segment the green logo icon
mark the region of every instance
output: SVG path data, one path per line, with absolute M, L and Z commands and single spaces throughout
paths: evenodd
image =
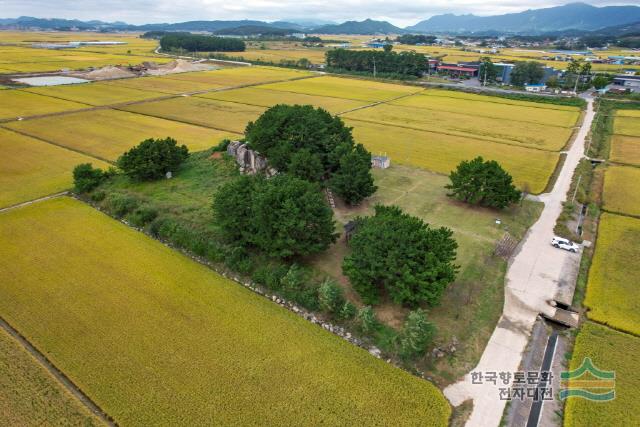
M 572 371 L 565 371 L 561 373 L 560 399 L 563 400 L 570 397 L 577 397 L 595 401 L 609 401 L 615 399 L 615 371 L 604 371 L 599 369 L 595 366 L 590 358 L 584 358 L 581 366 Z

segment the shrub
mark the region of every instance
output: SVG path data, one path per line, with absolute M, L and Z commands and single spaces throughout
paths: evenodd
M 93 168 L 92 164 L 88 163 L 76 165 L 73 171 L 74 188 L 77 193 L 86 193 L 91 191 L 103 182 L 107 176 L 105 172 L 98 168 Z
M 229 144 L 231 143 L 231 140 L 227 139 L 223 139 L 220 143 L 213 148 L 213 151 L 216 152 L 226 152 L 227 149 Z
M 291 300 L 310 310 L 316 310 L 319 306 L 317 292 L 317 285 L 310 280 L 310 276 L 308 271 L 296 264 L 292 264 L 287 273 L 281 280 L 282 288 L 281 292 L 284 298 Z
M 117 162 L 118 167 L 123 170 L 126 175 L 135 180 L 141 181 L 158 179 L 163 177 L 168 172 L 175 171 L 188 156 L 188 150 L 185 145 L 177 146 L 177 141 L 170 137 L 163 139 L 149 139 L 145 140 L 122 155 Z
M 356 306 L 347 300 L 342 306 L 336 315 L 336 317 L 340 320 L 349 320 L 354 318 L 356 314 L 357 310 Z
M 410 312 L 403 326 L 403 328 L 398 338 L 398 353 L 404 359 L 411 359 L 423 355 L 432 340 L 435 333 L 435 328 L 433 324 L 427 321 L 426 314 L 423 310 L 419 309 Z
M 330 279 L 325 279 L 320 285 L 318 289 L 318 298 L 320 307 L 324 312 L 337 314 L 342 307 L 344 306 L 345 302 L 342 289 L 336 282 Z
M 107 210 L 117 217 L 123 217 L 138 207 L 139 203 L 138 199 L 132 196 L 126 194 L 118 193 L 112 193 L 105 199 L 104 204 Z
M 356 318 L 358 323 L 359 328 L 363 333 L 368 334 L 373 332 L 377 326 L 378 322 L 376 318 L 375 314 L 373 310 L 369 305 L 360 309 L 357 314 Z
M 158 216 L 158 211 L 154 208 L 147 206 L 143 206 L 136 209 L 128 216 L 128 220 L 135 226 L 141 227 L 153 221 Z

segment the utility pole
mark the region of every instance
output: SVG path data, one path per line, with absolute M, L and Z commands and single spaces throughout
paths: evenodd
M 581 179 L 581 175 L 579 175 L 578 181 L 577 181 L 573 196 L 572 201 L 572 205 L 575 201 L 575 200 L 580 183 Z
M 373 76 L 375 79 L 376 75 L 376 66 L 375 55 L 374 53 L 373 60 Z

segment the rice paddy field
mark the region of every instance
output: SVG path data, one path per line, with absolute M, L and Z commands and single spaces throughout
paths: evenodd
M 627 110 L 619 109 L 621 110 L 616 110 L 613 128 L 614 134 L 640 137 L 640 110 Z
M 43 96 L 33 93 L 17 90 L 4 90 L 0 92 L 0 119 L 8 119 L 36 115 L 55 113 L 65 111 L 77 110 L 87 108 L 88 105 L 70 101 Z
M 515 183 L 519 186 L 528 185 L 531 192 L 538 193 L 543 191 L 559 159 L 559 154 L 551 151 L 537 150 L 505 144 L 485 141 L 474 138 L 437 133 L 386 125 L 346 120 L 348 126 L 353 126 L 355 139 L 363 144 L 373 153 L 385 153 L 390 156 L 393 162 L 406 165 L 420 167 L 447 175 L 460 161 L 467 160 L 479 155 L 499 162 L 514 178 Z
M 68 189 L 72 186 L 72 170 L 75 165 L 82 163 L 91 163 L 97 167 L 108 167 L 106 163 L 79 153 L 62 148 L 0 128 L 0 171 L 0 208 L 13 205 L 42 197 Z
M 640 296 L 636 287 L 640 281 L 640 274 L 637 267 L 640 262 L 640 252 L 638 248 L 640 240 L 640 219 L 617 215 L 609 213 L 602 213 L 600 220 L 595 252 L 589 273 L 586 296 L 584 304 L 589 309 L 588 317 L 597 322 L 608 325 L 617 329 L 640 335 Z
M 564 412 L 564 427 L 601 426 L 633 426 L 640 425 L 640 406 L 637 396 L 637 391 L 640 387 L 640 365 L 636 356 L 640 351 L 640 338 L 625 334 L 591 322 L 584 322 L 577 337 L 570 366 L 571 370 L 577 369 L 586 357 L 590 357 L 597 368 L 607 371 L 615 371 L 615 400 L 600 402 L 574 397 L 567 400 Z M 603 390 L 592 389 L 591 391 L 598 392 L 607 391 Z
M 423 89 L 417 87 L 377 82 L 373 81 L 350 78 L 345 78 L 327 76 L 310 79 L 269 84 L 261 86 L 263 88 L 311 95 L 333 97 L 373 102 L 387 101 L 399 97 L 419 92 Z
M 4 425 L 20 426 L 35 425 L 71 425 L 96 426 L 103 424 L 63 388 L 57 382 L 24 348 L 20 343 L 7 333 L 4 329 L 0 329 L 0 418 Z
M 184 80 L 180 80 L 163 77 L 144 77 L 121 79 L 105 82 L 103 83 L 110 86 L 128 88 L 166 94 L 178 94 L 217 89 L 225 86 L 213 83 L 202 83 Z
M 164 138 L 168 136 L 174 137 L 181 144 L 185 144 L 193 151 L 200 151 L 215 145 L 222 139 L 238 136 L 230 132 L 219 131 L 189 124 L 121 111 L 105 109 L 91 111 L 5 123 L 7 127 L 44 140 L 103 160 L 114 161 L 127 150 L 148 138 Z
M 605 175 L 603 195 L 603 206 L 606 211 L 618 213 L 640 217 L 640 168 L 628 166 L 614 166 L 610 165 L 607 169 Z M 640 240 L 638 243 L 640 247 Z
M 166 119 L 224 130 L 228 132 L 243 133 L 248 122 L 256 119 L 267 109 L 263 107 L 208 99 L 200 97 L 181 97 L 166 100 L 130 105 L 121 107 L 123 110 Z
M 269 107 L 278 104 L 299 104 L 303 105 L 308 104 L 323 108 L 334 114 L 343 112 L 368 105 L 368 102 L 348 99 L 331 97 L 310 95 L 266 89 L 262 87 L 249 87 L 233 90 L 208 92 L 197 96 L 204 98 L 265 107 Z
M 640 166 L 640 137 L 636 137 L 623 135 L 612 135 L 610 145 L 611 146 L 610 150 L 609 159 L 617 163 L 622 163 L 636 166 Z
M 165 95 L 163 93 L 117 86 L 100 82 L 82 83 L 81 84 L 53 86 L 25 89 L 29 92 L 47 96 L 86 104 L 94 106 L 101 106 L 142 100 L 161 97 Z
M 0 254 L 5 261 L 0 266 L 0 313 L 121 425 L 184 424 L 297 424 L 372 424 L 447 425 L 451 409 L 442 394 L 431 384 L 394 367 L 221 276 L 74 199 L 60 198 L 1 213 L 0 241 L 13 243 L 0 245 Z
M 173 74 L 164 77 L 168 79 L 207 84 L 218 85 L 222 87 L 233 87 L 245 85 L 249 85 L 316 76 L 316 74 L 306 71 L 272 67 L 264 67 L 252 66 L 250 67 L 240 67 L 224 68 L 210 71 Z

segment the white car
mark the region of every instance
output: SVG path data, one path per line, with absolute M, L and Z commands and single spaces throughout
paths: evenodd
M 575 253 L 578 251 L 579 247 L 577 244 L 567 239 L 561 237 L 555 236 L 552 240 L 551 242 L 552 246 L 569 251 Z

